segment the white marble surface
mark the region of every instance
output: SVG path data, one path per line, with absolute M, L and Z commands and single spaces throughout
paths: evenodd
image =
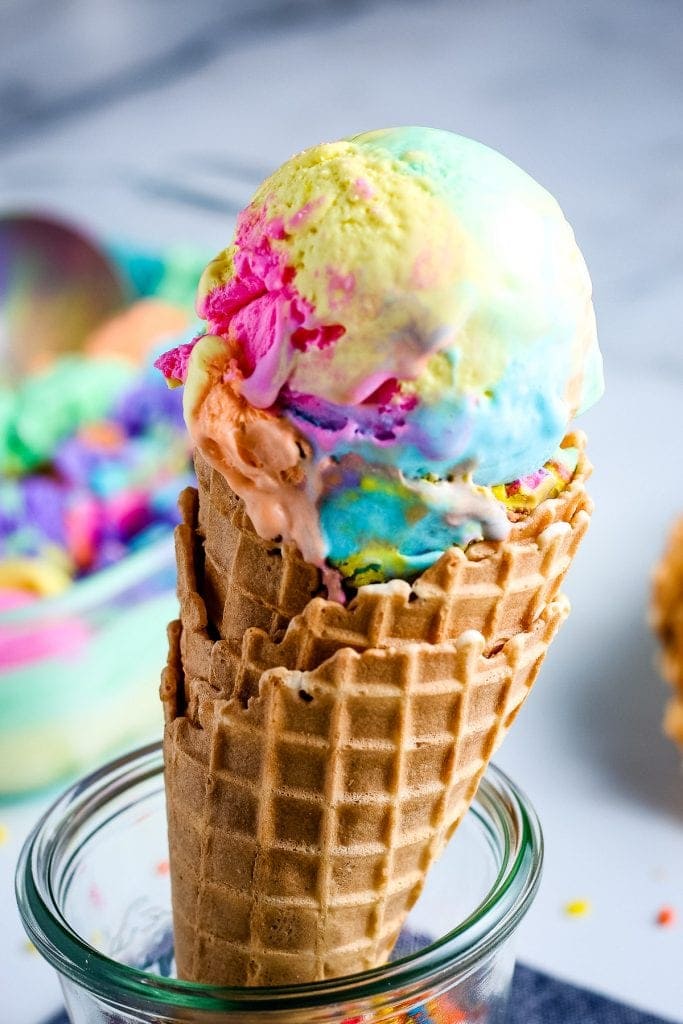
M 558 196 L 577 233 L 592 273 L 608 382 L 607 396 L 582 425 L 590 432 L 597 506 L 594 523 L 569 580 L 575 611 L 548 658 L 540 683 L 498 757 L 538 806 L 548 842 L 542 891 L 520 934 L 520 956 L 529 963 L 683 1022 L 683 925 L 664 931 L 652 923 L 661 904 L 676 904 L 683 919 L 683 784 L 676 752 L 658 731 L 665 691 L 652 666 L 654 647 L 645 624 L 650 569 L 673 513 L 682 509 L 683 364 L 681 282 L 683 271 L 683 18 L 676 0 L 414 2 L 210 2 L 18 0 L 0 5 L 0 207 L 36 205 L 69 214 L 99 231 L 155 245 L 186 240 L 217 247 L 225 243 L 231 210 L 247 198 L 251 182 L 295 150 L 313 142 L 384 125 L 425 122 L 471 135 L 510 155 Z M 0 849 L 4 927 L 0 939 L 0 987 L 6 1024 L 33 1024 L 58 1001 L 55 981 L 39 961 L 18 953 L 21 941 L 8 886 L 16 845 L 40 805 L 0 810 L 14 837 Z M 572 921 L 562 912 L 565 901 L 584 896 L 594 904 L 591 917 Z

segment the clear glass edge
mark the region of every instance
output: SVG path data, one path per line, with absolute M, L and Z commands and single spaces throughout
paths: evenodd
M 35 826 L 21 850 L 16 873 L 16 896 L 24 926 L 35 947 L 57 971 L 96 996 L 120 1006 L 158 1012 L 171 1007 L 211 1011 L 248 1012 L 311 1008 L 337 1003 L 353 1002 L 388 994 L 388 990 L 435 983 L 446 970 L 454 977 L 464 977 L 506 941 L 526 912 L 539 886 L 544 844 L 539 819 L 522 791 L 497 767 L 490 763 L 476 797 L 485 797 L 496 807 L 495 798 L 503 793 L 507 812 L 519 834 L 511 864 L 503 867 L 487 897 L 465 921 L 418 952 L 364 973 L 302 985 L 267 988 L 226 988 L 164 978 L 115 962 L 84 942 L 63 922 L 50 892 L 50 906 L 34 880 L 39 843 L 45 840 L 44 830 L 69 804 L 86 794 L 96 795 L 98 785 L 119 781 L 119 792 L 163 771 L 162 746 L 157 741 L 110 762 L 74 784 L 55 801 Z M 467 931 L 476 933 L 468 945 Z M 498 820 L 504 821 L 497 806 Z

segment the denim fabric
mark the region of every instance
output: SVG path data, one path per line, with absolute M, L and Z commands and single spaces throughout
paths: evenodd
M 598 995 L 590 991 L 561 982 L 554 978 L 521 965 L 516 966 L 508 1016 L 508 1024 L 664 1024 L 661 1018 L 637 1010 Z

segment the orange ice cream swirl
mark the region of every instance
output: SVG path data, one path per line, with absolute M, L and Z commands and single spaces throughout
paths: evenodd
M 310 446 L 287 420 L 257 408 L 246 401 L 240 393 L 240 374 L 224 339 L 208 335 L 201 339 L 193 357 L 201 359 L 203 372 L 192 378 L 202 386 L 185 390 L 185 407 L 192 440 L 212 467 L 222 474 L 232 489 L 241 496 L 256 532 L 265 539 L 291 538 L 307 561 L 318 564 L 323 546 L 317 510 L 316 473 L 308 472 L 313 455 Z M 338 573 L 323 566 L 322 573 L 331 598 L 344 601 Z

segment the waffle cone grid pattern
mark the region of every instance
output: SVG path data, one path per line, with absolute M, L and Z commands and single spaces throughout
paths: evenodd
M 249 984 L 274 984 L 335 976 L 375 966 L 387 959 L 406 914 L 420 893 L 427 870 L 467 810 L 486 765 L 533 683 L 549 643 L 568 610 L 563 598 L 548 607 L 531 632 L 513 640 L 493 658 L 483 657 L 481 637 L 472 636 L 423 651 L 415 644 L 403 649 L 357 653 L 343 649 L 311 674 L 272 670 L 262 679 L 260 695 L 245 709 L 237 699 L 200 702 L 200 731 L 185 718 L 175 719 L 167 735 L 167 769 L 173 793 L 171 833 L 183 838 L 172 850 L 176 904 L 176 954 L 186 976 L 225 982 L 226 971 Z
M 653 583 L 651 614 L 652 625 L 661 642 L 660 665 L 662 674 L 672 685 L 674 692 L 668 704 L 664 721 L 665 733 L 683 746 L 683 518 L 679 518 L 672 528 L 666 550 L 655 571 Z
M 305 562 L 256 538 L 240 504 L 205 465 L 199 467 L 200 501 L 191 489 L 180 496 L 184 522 L 176 532 L 181 621 L 169 627 L 169 662 L 161 683 L 167 721 L 165 751 L 177 961 L 181 977 L 219 984 L 280 984 L 341 975 L 385 961 L 407 913 L 421 891 L 426 872 L 468 808 L 484 770 L 533 683 L 548 646 L 569 608 L 558 589 L 589 521 L 590 505 L 583 488 L 589 467 L 582 456 L 581 472 L 560 499 L 548 501 L 532 532 L 527 518 L 508 542 L 449 552 L 411 587 L 403 582 L 363 589 L 347 609 L 318 596 L 319 578 L 309 566 L 302 610 L 296 613 L 290 583 Z M 217 584 L 231 572 L 222 595 Z M 221 555 L 218 531 L 226 538 Z

